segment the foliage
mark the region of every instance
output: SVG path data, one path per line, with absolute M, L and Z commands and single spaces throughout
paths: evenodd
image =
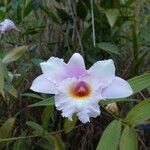
M 149 138 L 150 134 L 150 75 L 149 70 L 150 66 L 149 62 L 150 58 L 150 0 L 141 0 L 81 0 L 75 1 L 55 0 L 51 1 L 47 0 L 0 0 L 0 22 L 6 18 L 12 19 L 20 30 L 20 32 L 13 31 L 4 35 L 0 35 L 0 113 L 1 116 L 0 121 L 1 126 L 0 131 L 0 148 L 17 150 L 28 149 L 43 149 L 48 150 L 53 149 L 60 150 L 64 149 L 107 150 L 111 148 L 114 150 L 125 150 L 150 149 L 150 143 Z M 39 63 L 47 59 L 51 56 L 57 56 L 63 58 L 67 61 L 72 54 L 77 51 L 81 53 L 85 58 L 87 66 L 91 66 L 95 62 L 101 59 L 113 58 L 117 67 L 116 73 L 120 76 L 128 80 L 133 89 L 134 93 L 130 98 L 101 101 L 100 104 L 102 111 L 101 116 L 91 120 L 91 122 L 84 125 L 74 116 L 72 122 L 61 117 L 59 112 L 55 110 L 53 95 L 39 94 L 31 92 L 30 87 L 33 80 L 40 72 L 39 68 Z M 119 107 L 119 114 L 117 115 L 109 111 L 105 108 L 106 104 L 116 102 Z

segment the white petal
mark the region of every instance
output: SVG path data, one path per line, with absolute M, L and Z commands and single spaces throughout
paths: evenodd
M 90 117 L 97 117 L 100 113 L 100 111 L 98 103 L 101 98 L 102 98 L 101 94 L 101 90 L 97 84 L 99 84 L 98 82 L 90 77 L 84 77 L 79 79 L 73 78 L 68 78 L 61 82 L 58 88 L 59 92 L 59 94 L 55 96 L 55 105 L 57 109 L 62 111 L 62 115 L 65 117 L 71 118 L 73 113 L 77 113 L 77 116 L 78 114 L 80 120 L 84 123 L 88 122 Z M 92 91 L 91 95 L 84 98 L 77 98 L 71 95 L 70 96 L 69 89 L 71 85 L 72 87 L 72 84 L 75 84 L 80 81 L 84 81 L 89 85 L 90 85 Z
M 80 121 L 83 123 L 91 122 L 90 121 L 90 119 L 87 113 L 87 110 L 83 110 L 85 111 L 82 111 L 78 113 L 77 112 L 77 116 L 78 116 Z
M 102 97 L 107 98 L 122 98 L 130 96 L 133 92 L 132 88 L 131 87 L 128 83 L 128 82 L 124 80 L 119 77 L 115 77 L 111 84 L 106 88 L 102 91 Z
M 99 114 L 100 116 L 100 109 L 98 103 L 96 103 L 94 104 L 89 106 L 88 109 L 88 113 L 90 117 L 94 117 L 95 119 Z
M 78 53 L 74 53 L 70 59 L 68 63 L 69 65 L 69 66 L 82 68 L 85 69 L 85 66 L 83 57 Z
M 57 110 L 61 110 L 62 112 L 62 116 L 65 117 L 70 118 L 68 119 L 72 120 L 72 117 L 73 113 L 77 112 L 75 110 L 75 108 L 73 104 L 72 104 L 70 99 L 68 99 L 70 98 L 65 96 L 67 95 L 61 94 L 57 94 L 59 95 L 55 95 L 55 105 L 57 109 Z
M 105 60 L 96 62 L 88 71 L 90 75 L 91 74 L 93 76 L 97 77 L 104 85 L 104 86 L 108 84 L 112 81 L 115 76 L 115 67 L 113 62 L 110 58 L 109 60 Z
M 66 109 L 63 109 L 62 112 L 62 116 L 65 117 L 70 118 L 68 119 L 72 120 L 72 117 L 75 111 L 76 110 L 72 107 L 66 107 Z
M 64 80 L 59 84 L 58 90 L 63 93 L 69 96 L 68 93 L 69 95 L 68 91 L 70 86 L 78 81 L 76 78 L 68 78 Z
M 0 23 L 0 33 L 4 34 L 4 33 L 8 31 L 13 30 L 19 31 L 15 25 L 14 22 L 9 19 L 5 19 L 4 21 Z
M 69 106 L 67 105 L 72 106 L 71 102 L 69 98 L 70 97 L 68 97 L 65 95 L 60 93 L 57 95 L 55 95 L 55 106 L 56 106 L 58 110 L 63 110 L 63 109 L 67 107 L 65 106 Z
M 93 105 L 89 105 L 78 113 L 77 112 L 77 116 L 78 116 L 80 121 L 84 123 L 89 122 L 90 122 L 90 117 L 96 118 L 99 114 L 100 116 L 100 109 L 98 103 L 93 104 L 95 103 L 91 104 Z
M 37 77 L 33 82 L 30 88 L 32 90 L 36 92 L 44 93 L 49 94 L 57 94 L 58 93 L 57 88 L 55 85 L 56 84 L 54 84 L 48 80 L 47 79 L 44 75 L 41 75 Z
M 96 98 L 94 97 L 90 98 L 92 99 L 86 100 L 82 100 L 76 99 L 76 100 L 68 96 L 63 93 L 59 94 L 55 96 L 55 105 L 57 109 L 57 110 L 61 110 L 62 112 L 62 116 L 64 117 L 68 117 L 70 120 L 72 117 L 73 113 L 77 113 L 78 116 L 81 122 L 82 121 L 84 123 L 88 122 L 90 118 L 90 117 L 94 117 L 94 118 L 98 116 L 99 114 L 100 116 L 100 109 L 98 103 L 98 101 L 94 99 Z
M 47 78 L 51 81 L 58 83 L 67 77 L 68 77 L 68 73 L 69 71 L 67 66 L 63 61 L 63 60 L 58 58 L 52 57 L 46 62 L 43 62 L 40 64 L 42 69 L 43 74 L 45 74 Z

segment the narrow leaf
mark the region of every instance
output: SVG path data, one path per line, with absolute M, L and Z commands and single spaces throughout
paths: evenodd
M 119 48 L 115 45 L 108 42 L 99 42 L 101 43 L 97 43 L 96 46 L 97 47 L 101 49 L 106 51 L 107 52 L 117 54 L 119 54 L 118 49 Z
M 44 131 L 43 130 L 42 126 L 32 121 L 27 121 L 26 124 L 33 129 L 35 134 L 43 134 Z
M 111 122 L 107 127 L 103 133 L 103 134 L 99 142 L 96 150 L 109 150 L 111 145 L 111 150 L 117 150 L 119 142 L 120 135 L 121 131 L 121 122 L 116 120 L 115 120 Z
M 43 130 L 44 129 L 46 129 L 48 127 L 49 123 L 49 121 L 52 115 L 54 110 L 54 106 L 46 106 L 43 111 L 41 119 L 42 123 Z
M 146 88 L 148 88 L 150 85 L 150 73 L 146 73 L 146 74 L 141 75 L 133 78 L 129 80 L 128 81 L 132 88 L 134 93 L 135 94 Z
M 27 147 L 26 140 L 24 139 L 20 139 L 22 140 L 18 140 L 14 143 L 13 148 L 13 150 L 26 150 L 27 149 L 26 145 Z
M 33 9 L 32 6 L 32 1 L 33 0 L 29 1 L 24 10 L 23 13 L 24 18 L 30 14 Z
M 3 95 L 4 81 L 4 70 L 2 62 L 0 60 L 0 93 Z
M 27 107 L 32 107 L 45 106 L 49 106 L 54 105 L 54 97 L 50 97 L 52 98 L 49 98 L 45 100 L 32 104 Z
M 100 104 L 103 105 L 105 105 L 116 102 L 124 102 L 137 101 L 136 99 L 129 99 L 122 98 L 118 99 L 110 99 L 104 100 L 100 100 Z
M 111 29 L 114 25 L 119 15 L 119 10 L 117 9 L 109 9 L 105 10 L 105 13 L 109 23 L 111 27 Z
M 148 100 L 145 100 L 141 102 L 132 108 L 128 113 L 125 119 L 125 121 L 132 125 L 135 125 L 133 126 L 138 125 L 144 123 L 144 121 L 148 120 L 149 118 L 150 120 L 150 99 L 146 99 Z
M 76 123 L 78 119 L 76 118 L 78 117 L 74 115 L 72 118 L 72 121 L 67 119 L 65 119 L 64 128 L 66 133 L 70 132 L 75 126 Z
M 15 122 L 15 118 L 12 117 L 10 118 L 4 123 L 0 129 L 0 139 L 6 138 L 10 136 L 11 133 Z
M 134 128 L 130 127 L 127 126 L 127 128 L 126 126 L 122 133 L 120 143 L 120 150 L 138 150 L 138 145 L 137 136 L 136 132 Z
M 13 49 L 7 54 L 6 55 L 3 59 L 2 62 L 6 64 L 14 61 L 21 57 L 27 49 L 29 47 L 25 46 L 21 46 Z
M 17 90 L 11 85 L 5 85 L 4 87 L 4 91 L 5 90 L 10 94 L 16 98 L 17 98 L 18 94 Z
M 21 95 L 24 97 L 29 97 L 38 99 L 43 100 L 45 99 L 37 94 L 31 93 L 25 93 Z
M 55 138 L 55 150 L 65 150 L 65 147 L 63 142 L 60 136 L 58 135 L 56 135 Z

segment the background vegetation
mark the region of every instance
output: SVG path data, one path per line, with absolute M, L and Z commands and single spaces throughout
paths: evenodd
M 0 126 L 0 149 L 11 150 L 31 150 L 35 149 L 42 150 L 61 150 L 65 149 L 72 150 L 117 150 L 118 148 L 121 150 L 150 150 L 150 127 L 149 123 L 150 115 L 150 45 L 150 0 L 67 0 L 0 0 L 0 20 L 2 21 L 6 18 L 12 19 L 21 32 L 13 32 L 0 36 Z M 84 57 L 86 62 L 87 68 L 100 59 L 105 59 L 112 58 L 116 66 L 116 74 L 125 79 L 130 79 L 129 81 L 134 91 L 134 95 L 127 99 L 119 99 L 100 102 L 102 114 L 95 119 L 91 119 L 91 122 L 84 125 L 74 116 L 73 123 L 61 117 L 60 113 L 55 109 L 53 97 L 49 95 L 34 93 L 29 89 L 34 78 L 41 73 L 39 63 L 47 59 L 51 56 L 56 56 L 62 58 L 67 62 L 70 57 L 75 52 L 80 52 Z M 112 112 L 106 109 L 106 103 L 117 102 L 118 109 Z

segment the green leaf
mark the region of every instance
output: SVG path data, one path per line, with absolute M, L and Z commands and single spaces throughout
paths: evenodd
M 32 2 L 32 6 L 35 11 L 37 11 L 40 7 L 42 3 L 42 1 L 40 0 L 35 0 L 33 1 Z
M 103 133 L 103 134 L 99 142 L 96 150 L 109 150 L 111 145 L 111 150 L 117 150 L 118 148 L 119 141 L 121 130 L 121 122 L 116 120 L 115 120 L 111 122 L 107 127 Z
M 42 123 L 42 127 L 45 129 L 48 127 L 49 123 L 49 121 L 52 115 L 54 110 L 54 106 L 48 106 L 44 108 L 41 119 Z
M 0 139 L 1 139 L 9 137 L 12 131 L 13 127 L 15 123 L 15 121 L 16 119 L 12 117 L 10 118 L 4 123 L 0 129 Z
M 4 68 L 2 62 L 0 60 L 0 92 L 3 96 L 4 92 L 3 94 L 4 82 Z
M 57 12 L 57 14 L 62 21 L 62 23 L 63 23 L 67 22 L 70 18 L 69 14 L 64 10 L 62 9 L 56 8 Z
M 17 98 L 18 94 L 17 90 L 11 85 L 5 85 L 4 87 L 4 91 L 5 90 L 10 94 L 16 98 Z
M 127 7 L 129 7 L 129 5 L 130 5 L 134 2 L 136 1 L 134 0 L 121 0 L 121 3 Z
M 128 81 L 131 86 L 133 90 L 133 94 L 135 94 L 146 88 L 148 88 L 150 85 L 150 73 L 146 73 L 146 74 L 141 75 L 133 78 L 129 80 Z
M 25 17 L 29 15 L 33 9 L 32 8 L 32 0 L 30 0 L 26 6 L 23 12 L 23 17 Z
M 76 123 L 78 119 L 76 115 L 73 115 L 72 120 L 73 121 L 66 119 L 65 120 L 64 127 L 65 133 L 67 133 L 71 131 L 75 126 Z
M 80 18 L 84 20 L 86 18 L 87 14 L 87 8 L 85 4 L 82 0 L 79 0 L 76 5 L 76 8 L 77 14 Z
M 32 121 L 27 121 L 26 124 L 34 130 L 34 134 L 43 134 L 44 130 L 43 130 L 42 126 Z
M 33 107 L 46 106 L 50 106 L 55 104 L 54 101 L 54 97 L 50 97 L 52 98 L 49 98 L 45 100 L 32 104 L 27 107 Z
M 41 137 L 40 141 L 39 139 L 37 143 L 43 150 L 55 150 L 55 141 L 53 136 L 51 135 L 46 135 L 45 137 Z
M 109 23 L 111 27 L 111 29 L 114 25 L 119 15 L 119 10 L 117 9 L 109 9 L 105 10 L 105 13 Z
M 56 135 L 55 138 L 55 150 L 65 150 L 65 147 L 63 142 L 60 136 L 58 135 Z
M 100 104 L 103 105 L 105 105 L 116 102 L 124 102 L 137 101 L 136 99 L 129 99 L 121 98 L 123 99 L 119 98 L 121 99 L 110 99 L 104 100 L 100 100 Z
M 6 14 L 5 7 L 1 7 L 0 10 L 0 20 L 3 20 L 5 18 Z
M 42 5 L 40 8 L 50 17 L 48 18 L 51 18 L 54 23 L 60 24 L 59 18 L 55 12 L 56 11 L 51 10 L 45 5 L 46 6 Z
M 6 55 L 3 59 L 2 62 L 6 64 L 7 64 L 16 60 L 22 56 L 27 49 L 29 47 L 25 46 L 21 46 L 13 49 L 7 54 Z
M 29 97 L 38 99 L 42 100 L 46 99 L 42 97 L 37 94 L 31 93 L 25 93 L 21 95 L 24 97 Z
M 26 140 L 24 139 L 20 139 L 22 140 L 17 140 L 14 144 L 13 146 L 13 150 L 26 150 L 27 149 L 26 145 L 27 147 L 26 143 Z
M 150 119 L 150 99 L 146 99 L 148 100 L 145 100 L 141 102 L 132 108 L 128 113 L 125 119 L 125 121 L 131 125 L 136 126 L 134 125 L 138 125 L 144 123 L 144 121 L 145 121 L 149 119 Z
M 101 43 L 97 43 L 96 46 L 96 47 L 106 51 L 107 52 L 117 54 L 119 54 L 118 49 L 119 48 L 115 45 L 108 42 L 99 42 Z
M 32 68 L 33 67 L 27 67 L 29 68 L 25 68 L 25 70 L 21 75 L 13 84 L 13 86 L 16 88 L 14 89 L 19 89 L 20 87 L 24 82 L 23 82 L 30 73 Z
M 138 150 L 138 144 L 137 135 L 135 129 L 131 127 L 127 126 L 127 128 L 126 126 L 122 133 L 120 143 L 120 149 L 118 150 Z

